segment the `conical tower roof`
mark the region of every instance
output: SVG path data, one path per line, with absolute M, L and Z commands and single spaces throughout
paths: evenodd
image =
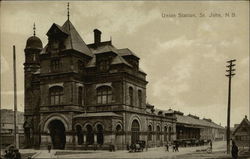
M 68 34 L 68 36 L 65 40 L 64 45 L 65 43 L 65 47 L 66 51 L 68 49 L 72 49 L 83 53 L 87 55 L 92 57 L 93 55 L 88 47 L 79 34 L 76 30 L 72 23 L 71 24 L 70 20 L 67 20 L 63 25 L 61 28 L 62 30 Z

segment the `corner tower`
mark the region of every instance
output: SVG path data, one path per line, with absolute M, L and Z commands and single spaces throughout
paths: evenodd
M 25 144 L 27 147 L 33 145 L 35 142 L 35 138 L 37 138 L 33 135 L 37 130 L 36 125 L 38 125 L 39 119 L 38 115 L 39 113 L 40 93 L 39 80 L 36 75 L 39 75 L 40 68 L 40 64 L 39 55 L 43 47 L 43 45 L 40 39 L 36 36 L 35 29 L 35 23 L 33 29 L 34 31 L 33 36 L 29 37 L 26 42 L 26 46 L 24 50 L 25 54 L 24 72 L 25 80 L 24 85 L 25 83 L 25 99 L 24 103 L 25 103 L 24 109 L 25 121 L 24 125 L 25 137 L 26 144 Z

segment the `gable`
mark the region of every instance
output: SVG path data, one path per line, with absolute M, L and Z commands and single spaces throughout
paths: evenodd
M 247 119 L 243 119 L 239 126 L 237 127 L 233 133 L 234 135 L 241 134 L 249 133 L 250 131 L 250 125 Z
M 46 35 L 49 36 L 53 35 L 60 34 L 68 35 L 67 32 L 66 32 L 58 25 L 54 23 L 53 24 L 49 30 L 48 31 Z

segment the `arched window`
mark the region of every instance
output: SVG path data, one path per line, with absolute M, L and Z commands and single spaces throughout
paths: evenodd
M 78 141 L 77 139 L 78 145 L 82 145 L 84 141 L 83 140 L 83 136 L 82 127 L 79 125 L 77 125 L 76 128 L 76 133 L 77 137 Z
M 107 86 L 102 86 L 98 88 L 97 89 L 97 104 L 110 104 L 112 101 L 112 92 L 111 87 Z
M 79 105 L 83 105 L 83 97 L 82 99 L 83 95 L 82 87 L 78 87 L 78 103 Z
M 164 130 L 164 141 L 167 141 L 167 127 L 165 125 Z
M 57 86 L 53 86 L 55 87 L 51 87 L 49 90 L 50 102 L 51 105 L 57 105 L 62 104 L 63 92 L 63 87 Z
M 131 143 L 136 143 L 140 138 L 140 126 L 138 121 L 137 120 L 133 120 L 131 127 L 131 133 L 132 131 L 131 138 Z
M 156 131 L 157 131 L 156 134 L 156 140 L 160 140 L 160 126 L 157 126 Z
M 152 141 L 152 126 L 150 124 L 148 127 L 148 141 Z
M 97 127 L 97 143 L 101 145 L 103 145 L 104 140 L 103 129 L 102 125 L 98 124 Z
M 91 125 L 87 125 L 86 127 L 87 131 L 86 138 L 87 136 L 86 141 L 88 145 L 92 145 L 94 142 L 94 138 L 93 129 Z
M 142 107 L 142 91 L 140 90 L 138 90 L 138 103 L 139 107 Z
M 129 87 L 129 105 L 133 105 L 133 88 L 131 87 Z
M 116 127 L 116 132 L 118 133 L 122 131 L 122 128 L 120 124 L 119 123 Z

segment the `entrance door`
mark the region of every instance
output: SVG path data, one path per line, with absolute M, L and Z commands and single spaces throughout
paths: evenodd
M 65 130 L 64 124 L 60 121 L 58 120 L 54 120 L 49 123 L 49 129 L 52 142 L 54 150 L 55 149 L 64 149 L 66 141 Z
M 131 143 L 136 143 L 140 138 L 140 132 L 139 134 L 140 129 L 139 122 L 136 120 L 135 119 L 132 123 L 131 130 L 132 134 L 131 135 Z

